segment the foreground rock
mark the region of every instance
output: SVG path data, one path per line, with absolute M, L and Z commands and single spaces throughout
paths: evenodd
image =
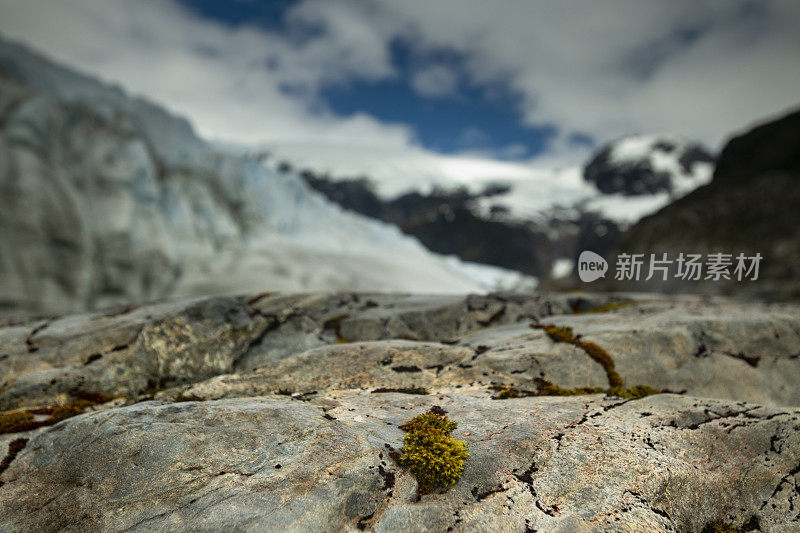
M 295 296 L 266 294 L 250 297 L 196 300 L 5 326 L 0 333 L 0 471 L 0 530 L 321 530 L 696 531 L 720 523 L 747 530 L 788 531 L 799 527 L 796 485 L 800 460 L 800 356 L 800 311 L 796 306 L 747 304 L 718 299 L 637 296 L 630 300 L 600 295 L 450 297 L 348 294 Z M 438 404 L 460 425 L 452 436 L 466 442 L 470 455 L 462 478 L 447 492 L 417 496 L 415 479 L 389 457 L 387 446 L 400 448 L 404 433 L 397 426 Z M 609 389 L 615 372 L 628 388 L 638 385 L 673 391 L 634 399 L 604 394 L 581 394 L 580 388 Z M 559 342 L 531 323 L 570 328 L 575 342 Z M 608 355 L 610 366 L 589 355 L 591 343 Z M 542 396 L 556 386 L 566 397 Z

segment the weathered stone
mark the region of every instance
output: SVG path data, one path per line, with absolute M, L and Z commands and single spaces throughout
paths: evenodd
M 800 436 L 792 429 L 800 420 L 800 412 L 665 394 L 631 402 L 600 396 L 492 400 L 482 391 L 443 391 L 437 398 L 362 392 L 336 392 L 323 401 L 307 403 L 273 397 L 172 404 L 152 402 L 79 416 L 46 430 L 34 437 L 2 476 L 0 526 L 21 531 L 58 529 L 203 530 L 354 530 L 361 526 L 379 531 L 480 530 L 600 531 L 605 530 L 698 531 L 716 519 L 740 525 L 756 517 L 763 531 L 790 529 L 796 500 L 794 470 L 800 458 Z M 446 493 L 415 497 L 415 480 L 386 456 L 385 444 L 399 447 L 403 432 L 396 427 L 410 416 L 428 409 L 435 401 L 460 423 L 455 436 L 466 441 L 471 454 L 461 480 Z
M 800 392 L 800 310 L 794 305 L 747 304 L 721 298 L 633 295 L 630 301 L 603 295 L 564 295 L 453 297 L 345 293 L 295 296 L 274 294 L 177 302 L 0 326 L 0 422 L 20 411 L 45 421 L 53 405 L 73 406 L 66 420 L 10 429 L 0 437 L 0 531 L 85 530 L 128 530 L 445 531 L 700 531 L 715 521 L 746 530 L 787 531 L 796 530 L 800 455 Z M 461 479 L 447 491 L 418 496 L 415 477 L 395 463 L 386 447 L 401 448 L 405 433 L 398 426 L 438 404 L 459 424 L 452 437 L 465 441 L 470 454 Z M 605 391 L 610 385 L 608 371 L 586 347 L 592 345 L 607 355 L 626 387 L 641 385 L 674 391 L 632 400 L 600 393 L 565 397 L 537 396 L 547 381 L 570 394 L 583 387 Z M 572 328 L 560 341 L 534 324 Z

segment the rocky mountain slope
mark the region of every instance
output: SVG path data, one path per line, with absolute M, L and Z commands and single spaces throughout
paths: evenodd
M 760 125 L 731 139 L 721 152 L 712 182 L 640 221 L 621 237 L 615 249 L 629 253 L 668 253 L 671 258 L 681 253 L 722 253 L 754 255 L 759 252 L 763 258 L 758 281 L 741 283 L 735 280 L 701 281 L 687 285 L 679 280 L 657 282 L 622 285 L 632 290 L 689 291 L 720 292 L 734 294 L 752 294 L 781 299 L 800 299 L 800 209 L 800 115 L 800 110 L 783 117 Z
M 515 273 L 466 265 L 455 259 L 436 256 L 392 226 L 342 211 L 308 188 L 300 179 L 271 171 L 254 158 L 206 143 L 194 134 L 189 124 L 155 105 L 51 63 L 20 46 L 0 41 L 0 312 L 37 314 L 99 308 L 105 305 L 202 294 L 223 294 L 254 289 L 309 290 L 349 289 L 454 292 L 485 290 L 532 281 Z
M 796 531 L 800 453 L 800 308 L 790 305 L 740 304 L 721 298 L 586 295 L 490 296 L 457 297 L 342 293 L 313 295 L 258 294 L 249 297 L 198 299 L 3 326 L 0 336 L 0 530 L 209 531 L 223 529 L 307 531 L 657 531 Z M 458 425 L 452 436 L 465 442 L 469 454 L 461 478 L 448 490 L 418 495 L 416 478 L 393 458 L 405 435 L 401 423 L 438 405 Z

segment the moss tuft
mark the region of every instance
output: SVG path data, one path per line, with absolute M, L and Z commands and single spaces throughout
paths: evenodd
M 714 521 L 707 524 L 702 531 L 702 533 L 741 533 L 743 529 L 736 528 L 725 522 L 721 521 Z
M 190 402 L 197 402 L 206 401 L 206 399 L 189 394 L 189 395 L 185 394 L 182 392 L 176 396 L 174 401 L 177 403 Z
M 497 396 L 498 399 L 504 399 L 517 398 L 522 396 L 519 391 L 513 388 L 501 388 Z
M 420 415 L 409 420 L 400 426 L 400 429 L 408 432 L 423 431 L 430 429 L 435 429 L 449 435 L 454 430 L 457 428 L 457 423 L 449 420 L 446 415 L 431 411 Z
M 548 336 L 555 342 L 563 342 L 573 344 L 577 343 L 571 327 L 563 327 L 547 324 L 543 325 L 537 324 L 533 324 L 532 327 L 536 329 L 543 329 Z
M 538 390 L 533 392 L 500 385 L 490 387 L 491 390 L 500 391 L 491 399 L 500 400 L 515 398 L 520 398 L 534 396 L 575 396 L 593 394 L 603 394 L 628 399 L 639 399 L 647 396 L 670 391 L 662 390 L 657 390 L 648 386 L 642 385 L 626 388 L 621 386 L 609 388 L 589 387 L 582 387 L 570 389 L 563 388 L 558 385 L 542 379 L 537 379 L 538 385 Z
M 574 396 L 590 394 L 607 393 L 606 389 L 594 387 L 583 387 L 571 389 L 566 389 L 545 380 L 541 380 L 537 395 L 542 396 Z
M 0 414 L 0 434 L 9 433 L 16 433 L 34 430 L 43 427 L 49 426 L 61 421 L 83 413 L 87 405 L 78 402 L 71 404 L 53 406 L 25 411 L 18 411 Z M 47 415 L 47 418 L 37 420 L 33 415 Z
M 573 309 L 573 314 L 584 314 L 603 313 L 626 307 L 631 306 L 637 305 L 638 302 L 634 301 L 621 301 L 617 302 L 613 302 L 607 303 L 591 309 L 584 311 Z
M 428 494 L 440 489 L 447 489 L 456 483 L 463 473 L 464 462 L 469 456 L 465 442 L 453 439 L 449 434 L 457 428 L 457 423 L 449 420 L 442 408 L 435 406 L 429 412 L 416 416 L 399 427 L 408 432 L 404 439 L 404 446 L 397 452 L 390 454 L 402 467 L 408 468 L 418 481 L 418 494 Z
M 430 393 L 426 388 L 418 387 L 408 387 L 392 388 L 388 388 L 380 387 L 382 388 L 377 388 L 372 391 L 373 394 L 382 393 L 398 393 L 420 395 L 426 395 Z
M 78 399 L 70 403 L 12 412 L 0 413 L 0 434 L 24 432 L 52 425 L 85 412 L 87 408 L 109 401 L 117 397 L 98 393 L 74 391 L 70 394 Z M 43 419 L 37 419 L 34 415 L 47 416 Z
M 39 427 L 32 414 L 26 411 L 17 411 L 13 412 L 0 414 L 0 434 L 23 432 Z
M 667 390 L 658 390 L 646 385 L 637 385 L 629 388 L 617 387 L 608 389 L 605 393 L 609 395 L 627 399 L 640 399 L 652 395 L 668 392 Z
M 74 390 L 69 393 L 79 400 L 83 400 L 91 403 L 92 404 L 101 404 L 122 397 L 118 395 L 109 395 L 99 392 L 94 392 L 78 390 Z
M 543 329 L 548 336 L 555 342 L 562 342 L 571 344 L 580 348 L 590 357 L 601 365 L 606 373 L 609 385 L 612 389 L 623 385 L 623 381 L 620 375 L 616 372 L 613 359 L 604 349 L 595 343 L 582 341 L 575 337 L 570 327 L 559 327 L 554 325 L 544 324 L 532 324 L 531 327 L 535 329 Z

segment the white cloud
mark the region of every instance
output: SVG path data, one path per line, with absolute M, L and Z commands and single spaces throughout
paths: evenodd
M 373 0 L 384 11 L 381 23 L 411 37 L 407 41 L 420 49 L 441 47 L 465 55 L 466 76 L 475 83 L 505 83 L 521 97 L 521 111 L 528 125 L 555 124 L 563 139 L 575 132 L 587 133 L 600 142 L 628 133 L 669 131 L 700 139 L 715 147 L 732 131 L 761 118 L 800 104 L 800 69 L 796 58 L 800 55 L 800 4 L 793 0 L 778 0 L 755 3 L 746 0 L 682 2 L 642 2 L 638 0 L 617 0 L 606 2 L 530 2 L 522 0 L 489 3 L 482 0 L 406 0 L 400 2 Z
M 26 43 L 63 63 L 121 85 L 134 93 L 144 95 L 191 119 L 202 135 L 236 142 L 309 141 L 321 143 L 344 140 L 368 146 L 374 145 L 407 146 L 413 143 L 413 132 L 406 126 L 382 123 L 365 114 L 339 118 L 316 100 L 318 88 L 323 84 L 344 83 L 353 79 L 375 79 L 394 75 L 387 44 L 357 12 L 347 12 L 345 3 L 330 1 L 316 11 L 309 11 L 311 4 L 302 4 L 289 14 L 289 35 L 276 34 L 252 27 L 231 28 L 196 16 L 166 0 L 127 2 L 123 0 L 65 0 L 57 2 L 0 0 L 0 31 L 4 36 Z M 312 39 L 302 37 L 301 21 L 323 27 Z
M 384 123 L 364 113 L 342 118 L 331 112 L 318 94 L 321 87 L 361 80 L 386 80 L 399 76 L 391 56 L 391 43 L 399 40 L 411 47 L 416 59 L 429 57 L 440 49 L 455 53 L 462 60 L 456 65 L 420 62 L 410 81 L 420 94 L 437 97 L 455 92 L 459 83 L 506 88 L 519 97 L 519 111 L 526 125 L 554 125 L 558 131 L 545 153 L 532 163 L 539 165 L 579 163 L 587 154 L 587 146 L 568 142 L 572 133 L 586 133 L 600 143 L 628 133 L 671 132 L 702 140 L 716 148 L 732 130 L 800 103 L 800 31 L 800 5 L 795 0 L 663 2 L 628 0 L 551 2 L 463 0 L 302 0 L 287 11 L 285 33 L 249 26 L 232 27 L 196 16 L 169 0 L 59 0 L 0 0 L 0 33 L 24 42 L 60 61 L 115 82 L 189 117 L 203 135 L 232 141 L 283 146 L 304 146 L 308 153 L 342 150 L 339 162 L 365 154 L 392 152 L 440 169 L 451 157 L 434 164 L 435 155 L 418 147 L 411 127 Z M 390 159 L 395 166 L 405 164 L 400 155 Z M 501 165 L 492 172 L 511 172 Z

